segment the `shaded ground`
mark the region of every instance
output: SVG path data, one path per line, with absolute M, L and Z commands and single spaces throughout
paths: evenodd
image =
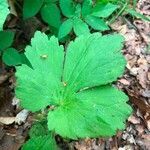
M 112 25 L 112 29 L 124 35 L 126 41 L 125 46 L 123 52 L 127 60 L 127 64 L 125 73 L 123 77 L 119 79 L 117 83 L 114 83 L 116 86 L 126 92 L 130 99 L 129 103 L 132 105 L 134 111 L 132 116 L 128 120 L 127 127 L 125 131 L 120 132 L 115 136 L 111 138 L 107 139 L 88 139 L 77 141 L 62 141 L 59 137 L 57 140 L 61 147 L 65 150 L 69 149 L 76 150 L 142 150 L 150 150 L 150 23 L 135 19 L 136 20 L 128 20 L 126 16 L 126 18 L 121 17 Z M 18 150 L 21 146 L 26 140 L 28 131 L 32 123 L 33 119 L 32 114 L 29 114 L 27 120 L 22 120 L 23 122 L 19 121 L 14 118 L 21 110 L 16 104 L 15 106 L 16 99 L 14 99 L 14 88 L 15 80 L 13 74 L 13 69 L 9 68 L 0 63 L 0 117 L 4 117 L 5 125 L 0 123 L 0 150 Z M 35 30 L 40 29 L 46 31 L 46 27 L 39 21 L 35 18 L 26 22 L 19 22 L 16 18 L 10 17 L 7 26 L 11 28 L 17 32 L 16 41 L 13 45 L 22 51 L 23 47 L 17 47 L 18 43 L 22 42 L 22 46 L 23 45 L 29 42 Z M 137 6 L 137 10 L 146 15 L 150 15 L 150 2 L 147 0 L 140 0 Z M 14 106 L 12 104 L 12 98 L 13 102 Z M 14 123 L 15 120 L 18 123 Z M 12 118 L 5 118 L 10 117 Z

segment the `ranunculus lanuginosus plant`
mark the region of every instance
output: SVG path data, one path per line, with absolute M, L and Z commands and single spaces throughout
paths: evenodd
M 26 47 L 25 54 L 32 66 L 32 68 L 24 64 L 20 66 L 16 67 L 16 76 L 17 82 L 15 91 L 16 95 L 21 101 L 22 107 L 34 112 L 40 111 L 41 109 L 48 109 L 48 115 L 47 114 L 48 125 L 48 129 L 65 138 L 73 139 L 91 137 L 98 137 L 102 136 L 105 137 L 115 135 L 117 130 L 121 130 L 125 128 L 125 121 L 131 112 L 131 107 L 127 104 L 128 98 L 124 93 L 110 84 L 123 74 L 126 62 L 121 52 L 124 40 L 122 36 L 117 34 L 103 36 L 99 33 L 84 35 L 78 37 L 73 41 L 71 41 L 65 50 L 63 46 L 58 44 L 58 39 L 53 36 L 49 39 L 44 33 L 37 31 L 31 41 L 31 45 Z M 53 106 L 53 109 L 49 109 L 49 106 Z

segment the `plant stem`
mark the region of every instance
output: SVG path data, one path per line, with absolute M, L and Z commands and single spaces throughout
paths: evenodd
M 133 9 L 136 10 L 136 8 L 137 0 L 133 0 Z
M 112 18 L 108 23 L 109 25 L 113 23 L 121 14 L 122 16 L 122 14 L 126 8 L 128 4 L 127 1 L 122 8 L 115 17 Z

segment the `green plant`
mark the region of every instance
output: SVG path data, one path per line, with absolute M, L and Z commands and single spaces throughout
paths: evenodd
M 9 13 L 9 11 L 7 1 L 3 0 L 0 0 L 0 30 L 4 29 L 3 28 L 3 25 L 5 21 L 7 16 Z
M 14 33 L 9 31 L 0 31 L 0 54 L 2 55 L 2 59 L 7 65 L 11 66 L 21 64 L 21 57 L 17 50 L 13 48 L 10 48 L 11 44 L 12 45 L 14 37 Z
M 32 138 L 23 146 L 22 150 L 32 150 L 30 149 L 39 150 L 58 150 L 56 144 L 56 143 L 52 136 L 50 135 L 42 135 L 44 136 L 40 136 Z
M 24 20 L 25 19 L 35 16 L 39 11 L 44 22 L 48 23 L 49 27 L 50 25 L 50 30 L 61 39 L 68 35 L 71 31 L 73 29 L 75 30 L 74 31 L 77 36 L 81 35 L 85 33 L 90 33 L 90 29 L 89 29 L 88 25 L 92 27 L 94 30 L 98 30 L 102 31 L 109 30 L 109 28 L 107 24 L 106 24 L 104 20 L 108 17 L 117 9 L 117 5 L 116 5 L 109 3 L 107 4 L 99 3 L 95 5 L 92 0 L 85 0 L 80 3 L 79 2 L 75 2 L 72 0 L 65 0 L 67 1 L 61 0 L 35 0 L 37 1 L 24 0 L 23 13 Z M 62 23 L 61 19 L 62 20 L 61 11 L 63 15 L 68 18 Z M 60 10 L 58 6 L 59 3 L 61 10 L 60 12 Z
M 42 122 L 36 122 L 32 127 L 29 133 L 30 139 L 31 140 L 29 140 L 23 145 L 22 150 L 32 150 L 30 149 L 39 150 L 57 150 L 57 146 L 55 141 L 53 135 L 47 131 L 46 126 L 45 128 L 46 122 L 44 121 L 40 121 Z
M 90 33 L 90 29 L 89 29 L 88 25 L 95 30 L 106 31 L 104 30 L 109 30 L 109 28 L 104 19 L 108 18 L 117 8 L 117 5 L 116 5 L 109 3 L 106 4 L 102 3 L 97 3 L 96 6 L 92 0 L 84 0 L 81 4 L 73 2 L 72 0 L 68 0 L 64 1 L 65 0 L 60 0 L 59 3 L 60 3 L 60 7 L 64 16 L 68 18 L 68 19 L 65 20 L 60 27 L 58 36 L 59 38 L 60 39 L 64 37 L 70 33 L 72 28 L 77 36 L 84 34 Z
M 27 46 L 25 54 L 32 66 L 32 68 L 26 65 L 16 67 L 16 74 L 17 84 L 15 92 L 17 97 L 21 100 L 22 107 L 23 107 L 33 112 L 41 111 L 39 110 L 43 109 L 47 112 L 48 130 L 54 132 L 65 138 L 76 139 L 90 137 L 97 137 L 101 136 L 105 137 L 114 135 L 117 130 L 121 130 L 125 128 L 125 119 L 130 115 L 131 111 L 130 106 L 126 104 L 128 98 L 124 93 L 109 84 L 115 80 L 123 73 L 126 62 L 121 52 L 124 40 L 123 37 L 117 34 L 103 36 L 99 33 L 84 35 L 78 37 L 68 45 L 66 52 L 64 52 L 64 47 L 58 44 L 58 39 L 53 36 L 49 39 L 44 33 L 37 31 L 34 37 L 31 41 L 31 46 Z
M 3 26 L 7 16 L 9 13 L 8 5 L 6 0 L 0 0 L 0 55 L 2 55 L 2 58 L 3 62 L 9 66 L 14 66 L 22 63 L 26 63 L 27 61 L 24 55 L 25 54 L 20 54 L 16 49 L 11 47 L 12 43 L 13 43 L 14 37 L 15 36 L 14 32 L 8 31 L 3 31 Z
M 91 31 L 91 27 L 93 30 L 100 31 L 105 31 L 110 29 L 108 25 L 115 21 L 118 17 L 124 13 L 128 13 L 132 16 L 143 19 L 143 20 L 150 21 L 150 19 L 147 17 L 135 11 L 136 1 L 136 0 L 133 1 L 131 6 L 129 0 L 123 0 L 119 1 L 115 0 L 98 0 L 95 2 L 92 0 L 73 1 L 74 0 L 36 0 L 31 2 L 30 0 L 24 0 L 23 13 L 24 20 L 25 19 L 35 16 L 39 11 L 40 13 L 42 18 L 44 22 L 45 22 L 49 25 L 51 33 L 57 36 L 58 36 L 59 40 L 62 40 L 73 30 L 77 36 L 84 34 L 89 34 Z M 111 16 L 114 11 L 116 11 L 115 15 Z M 62 11 L 63 17 L 61 14 Z
M 119 16 L 124 16 L 125 14 L 129 14 L 130 16 L 135 18 L 142 19 L 144 21 L 150 21 L 150 17 L 148 17 L 136 11 L 136 8 L 137 0 L 119 0 L 121 1 L 115 0 L 102 0 L 102 1 L 100 0 L 96 0 L 99 1 L 103 2 L 104 3 L 108 3 L 110 2 L 118 6 L 118 10 L 116 14 L 116 15 L 113 16 L 109 22 L 109 24 L 113 23 Z
M 61 16 L 60 11 L 57 5 L 56 4 L 58 0 L 33 0 L 35 1 L 28 0 L 24 0 L 23 11 L 23 18 L 26 19 L 27 19 L 34 16 L 35 16 L 39 11 L 43 20 L 44 21 L 49 25 L 52 32 L 52 34 L 53 32 L 56 36 L 58 33 L 57 34 L 59 27 L 61 23 Z
M 19 53 L 15 48 L 11 47 L 14 39 L 15 34 L 13 33 L 15 32 L 7 31 L 0 31 L 0 55 L 2 55 L 2 59 L 5 64 L 9 66 L 14 66 L 22 64 L 22 63 L 30 65 L 30 64 L 25 55 L 23 54 L 25 53 Z

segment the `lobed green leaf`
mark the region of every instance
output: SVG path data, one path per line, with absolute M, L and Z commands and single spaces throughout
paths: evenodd
M 131 112 L 131 108 L 125 103 L 128 99 L 128 98 L 124 93 L 110 86 L 102 86 L 104 87 L 95 88 L 83 91 L 80 92 L 74 95 L 74 97 L 67 97 L 71 99 L 70 100 L 69 102 L 64 104 L 65 105 L 60 106 L 53 111 L 50 111 L 48 115 L 48 126 L 49 130 L 53 130 L 61 136 L 73 139 L 91 137 L 99 137 L 101 136 L 106 137 L 111 136 L 116 134 L 116 130 L 121 130 L 125 128 L 125 123 L 124 125 L 125 118 L 129 116 Z M 61 121 L 61 126 L 60 124 Z
M 61 94 L 60 92 L 62 84 L 60 81 L 61 81 L 62 72 L 63 68 L 63 62 L 64 56 L 63 51 L 63 47 L 58 45 L 58 41 L 55 37 L 51 37 L 49 41 L 48 37 L 43 33 L 37 32 L 36 33 L 34 37 L 31 42 L 32 45 L 27 47 L 26 50 L 25 54 L 27 58 L 32 66 L 32 68 L 24 64 L 21 66 L 16 67 L 17 71 L 16 75 L 17 79 L 17 84 L 16 93 L 17 97 L 21 99 L 22 105 L 23 107 L 28 109 L 34 112 L 46 107 L 46 106 L 54 104 L 57 100 L 56 98 Z
M 55 140 L 53 139 L 51 135 L 46 135 L 44 136 L 40 136 L 32 138 L 25 143 L 22 148 L 22 150 L 33 150 L 31 149 L 36 150 L 58 150 Z
M 112 35 L 108 35 L 102 36 L 98 33 L 90 35 L 92 34 L 79 37 L 73 42 L 69 44 L 67 49 L 65 63 L 63 77 L 63 81 L 68 84 L 68 88 L 74 89 L 76 91 L 80 90 L 81 88 L 97 86 L 104 85 L 116 80 L 118 78 L 117 77 L 121 76 L 124 70 L 126 63 L 126 62 L 124 58 L 121 53 L 120 49 L 123 47 L 123 43 L 124 39 L 121 35 L 116 34 Z
M 46 125 L 47 127 L 47 123 L 45 122 L 37 122 L 34 124 L 33 125 L 30 130 L 29 133 L 30 138 L 34 138 L 40 136 L 44 136 L 48 134 L 47 129 L 45 126 Z

